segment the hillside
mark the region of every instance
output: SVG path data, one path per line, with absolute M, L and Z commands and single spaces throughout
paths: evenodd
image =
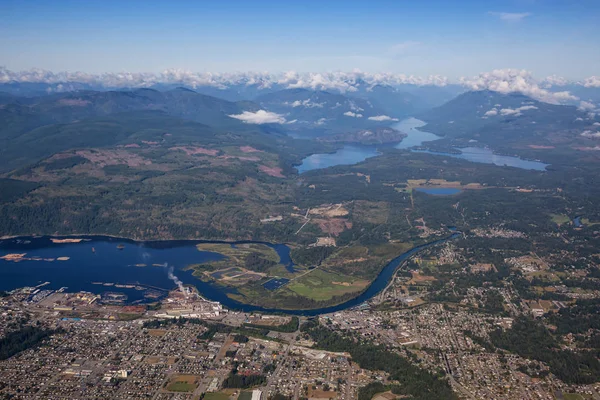
M 465 93 L 441 106 L 417 115 L 428 124 L 423 129 L 445 137 L 438 145 L 448 143 L 457 146 L 475 143 L 480 143 L 505 152 L 518 152 L 532 158 L 549 159 L 555 156 L 570 156 L 571 153 L 594 148 L 599 144 L 594 134 L 598 129 L 598 117 L 572 106 L 550 104 L 538 101 L 521 94 L 505 94 L 489 91 L 476 91 Z M 588 152 L 585 156 L 594 157 L 593 152 Z
M 164 92 L 148 89 L 140 89 L 133 91 L 111 91 L 103 92 L 89 91 L 57 94 L 33 98 L 23 98 L 8 94 L 1 97 L 6 102 L 0 109 L 0 172 L 26 165 L 52 153 L 70 148 L 105 146 L 120 144 L 132 137 L 144 136 L 144 140 L 162 140 L 165 132 L 174 131 L 177 136 L 173 140 L 186 141 L 199 140 L 232 131 L 239 135 L 260 132 L 267 134 L 278 134 L 281 130 L 274 126 L 247 124 L 229 116 L 247 111 L 257 111 L 259 106 L 250 102 L 231 102 L 214 97 L 200 94 L 187 89 L 178 88 Z

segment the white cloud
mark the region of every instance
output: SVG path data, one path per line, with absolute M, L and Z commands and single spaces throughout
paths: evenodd
M 586 87 L 590 88 L 591 87 L 600 87 L 600 77 L 596 76 L 592 76 L 584 80 L 583 86 Z
M 364 111 L 364 109 L 356 105 L 354 101 L 350 100 L 348 103 L 349 106 L 352 111 L 356 111 L 359 112 Z
M 531 16 L 532 14 L 527 12 L 523 13 L 519 13 L 499 12 L 489 12 L 489 14 L 497 17 L 501 20 L 506 22 L 510 22 L 512 23 L 521 21 L 527 17 Z
M 534 109 L 538 109 L 538 107 L 534 106 L 524 106 L 514 109 L 507 108 L 505 109 L 501 109 L 499 113 L 503 116 L 510 116 L 510 115 L 514 116 L 518 116 L 522 115 L 522 111 L 532 110 Z
M 344 115 L 349 117 L 362 118 L 363 116 L 363 115 L 359 113 L 355 113 L 351 111 L 348 111 L 343 114 Z
M 382 121 L 398 121 L 398 119 L 397 118 L 393 118 L 386 115 L 380 115 L 376 116 L 368 117 L 368 120 L 384 122 Z
M 307 99 L 302 101 L 298 100 L 295 101 L 291 103 L 287 102 L 282 103 L 285 105 L 288 105 L 294 108 L 298 107 L 315 108 L 323 108 L 324 104 L 325 103 L 315 103 L 310 100 L 312 99 Z
M 589 138 L 596 139 L 600 138 L 600 132 L 596 132 L 589 130 L 587 130 L 582 133 L 581 132 L 581 136 Z
M 282 115 L 264 110 L 259 110 L 256 112 L 245 111 L 241 114 L 233 115 L 229 115 L 229 117 L 237 119 L 249 124 L 261 124 L 274 123 L 281 124 L 286 123 L 286 119 Z
M 592 111 L 596 109 L 596 107 L 593 103 L 585 101 L 581 101 L 579 105 L 578 109 L 582 111 Z
M 288 88 L 303 88 L 315 90 L 334 90 L 342 92 L 349 92 L 356 91 L 359 85 L 370 87 L 380 84 L 387 85 L 405 84 L 446 86 L 448 82 L 447 77 L 436 75 L 424 77 L 403 74 L 389 73 L 368 73 L 357 70 L 350 72 L 304 73 L 290 71 L 283 73 L 253 72 L 220 73 L 204 72 L 195 72 L 179 69 L 168 69 L 158 74 L 150 73 L 107 73 L 96 75 L 80 72 L 54 72 L 38 69 L 32 69 L 28 71 L 12 71 L 0 65 L 0 83 L 17 82 L 38 82 L 52 85 L 69 83 L 74 84 L 65 86 L 63 90 L 75 90 L 83 88 L 75 84 L 84 84 L 101 86 L 107 88 L 134 87 L 150 87 L 158 83 L 180 85 L 196 88 L 204 86 L 208 86 L 225 89 L 233 85 L 256 86 L 261 89 L 268 88 L 278 84 Z
M 560 92 L 551 92 L 540 87 L 529 71 L 513 69 L 502 69 L 479 74 L 478 76 L 471 78 L 460 78 L 460 83 L 471 90 L 490 90 L 505 94 L 518 92 L 537 100 L 553 104 L 559 104 L 568 101 L 574 101 L 580 99 L 566 91 Z
M 99 87 L 111 89 L 122 88 L 138 88 L 151 87 L 157 84 L 179 85 L 194 88 L 209 86 L 220 89 L 226 89 L 235 85 L 252 86 L 262 89 L 280 85 L 286 88 L 300 88 L 346 92 L 356 91 L 359 87 L 368 89 L 378 85 L 388 85 L 393 86 L 407 84 L 422 86 L 431 85 L 443 87 L 450 83 L 448 78 L 440 75 L 418 76 L 396 73 L 369 73 L 356 70 L 349 72 L 299 73 L 292 71 L 281 73 L 257 72 L 216 73 L 212 72 L 195 72 L 179 69 L 167 69 L 159 73 L 149 73 L 129 72 L 94 74 L 79 72 L 55 72 L 39 69 L 33 69 L 25 71 L 12 71 L 0 65 L 0 83 L 19 82 L 45 83 L 49 85 L 48 92 L 64 92 Z M 527 71 L 513 70 L 497 70 L 471 79 L 461 78 L 460 83 L 470 88 L 475 83 L 481 86 L 481 79 L 509 80 L 508 87 L 500 87 L 496 90 L 490 82 L 490 87 L 484 86 L 477 90 L 486 89 L 507 92 L 521 90 L 512 90 L 519 76 L 524 79 L 529 87 L 523 93 L 544 101 L 555 103 L 578 100 L 568 92 L 552 93 L 546 90 L 553 86 L 563 86 L 569 82 L 565 79 L 554 75 L 536 82 Z M 600 87 L 600 76 L 592 76 L 582 81 L 573 83 L 587 87 Z M 399 51 L 418 46 L 418 42 L 407 41 L 396 45 Z M 505 76 L 498 76 L 498 72 L 504 72 Z M 505 71 L 513 71 L 512 77 Z
M 498 114 L 498 110 L 495 108 L 493 108 L 485 113 L 484 116 L 487 117 L 492 116 L 496 116 Z
M 542 80 L 542 86 L 545 88 L 550 88 L 554 86 L 565 86 L 569 84 L 570 83 L 566 78 L 555 75 L 551 75 Z

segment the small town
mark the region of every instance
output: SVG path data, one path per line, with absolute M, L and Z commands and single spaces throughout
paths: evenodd
M 44 290 L 43 287 L 16 289 L 1 298 L 0 334 L 6 335 L 18 327 L 41 327 L 54 332 L 43 344 L 0 362 L 0 373 L 4 378 L 0 388 L 1 398 L 90 399 L 213 399 L 218 400 L 303 399 L 358 400 L 360 388 L 374 382 L 389 383 L 391 378 L 387 372 L 362 369 L 347 352 L 335 352 L 318 349 L 311 338 L 299 328 L 308 318 L 239 312 L 224 309 L 219 303 L 205 300 L 194 288 L 186 286 L 172 290 L 157 309 L 153 307 L 104 304 L 100 296 L 89 293 Z M 413 360 L 418 367 L 446 376 L 454 391 L 463 399 L 489 398 L 554 399 L 557 393 L 583 393 L 598 399 L 600 387 L 592 385 L 566 385 L 547 371 L 546 367 L 516 355 L 490 351 L 480 342 L 494 329 L 511 327 L 513 318 L 448 308 L 442 304 L 416 303 L 404 295 L 401 309 L 377 309 L 390 300 L 388 295 L 355 308 L 316 317 L 319 324 L 334 332 L 347 332 Z M 471 290 L 466 301 L 476 303 L 486 289 Z M 528 368 L 536 368 L 545 373 L 542 378 L 533 378 L 524 371 Z M 390 400 L 399 397 L 391 392 L 385 392 L 377 400 Z M 536 308 L 520 309 L 512 305 L 519 312 L 536 313 Z M 511 300 L 511 293 L 502 292 L 503 299 Z

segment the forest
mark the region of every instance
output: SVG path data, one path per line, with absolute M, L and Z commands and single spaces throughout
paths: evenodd
M 362 368 L 375 371 L 384 371 L 390 374 L 390 379 L 398 382 L 393 384 L 393 392 L 400 395 L 406 395 L 415 400 L 443 399 L 457 399 L 448 383 L 443 377 L 421 369 L 413 364 L 410 360 L 380 345 L 377 345 L 332 331 L 320 325 L 317 321 L 313 320 L 301 325 L 301 331 L 309 336 L 312 340 L 316 342 L 315 347 L 328 351 L 349 353 L 353 361 L 357 363 Z
M 0 338 L 0 360 L 4 360 L 27 349 L 35 347 L 41 344 L 52 335 L 62 331 L 57 330 L 47 329 L 29 325 L 23 327 L 18 330 L 10 332 Z
M 512 328 L 504 331 L 499 329 L 490 333 L 490 340 L 494 346 L 513 352 L 523 357 L 541 361 L 548 364 L 551 372 L 566 383 L 581 384 L 590 384 L 600 380 L 600 362 L 598 358 L 598 352 L 584 351 L 562 350 L 559 343 L 543 324 L 530 318 L 522 316 L 514 320 Z

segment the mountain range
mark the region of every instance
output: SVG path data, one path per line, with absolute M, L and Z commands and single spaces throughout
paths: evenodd
M 453 145 L 478 142 L 502 150 L 514 148 L 529 149 L 549 148 L 594 149 L 598 146 L 598 118 L 593 110 L 545 103 L 517 93 L 504 94 L 487 90 L 465 92 L 458 86 L 427 86 L 405 85 L 401 87 L 356 83 L 357 90 L 345 93 L 301 88 L 282 89 L 280 84 L 266 88 L 256 84 L 221 89 L 210 87 L 213 94 L 226 94 L 226 99 L 182 87 L 165 87 L 161 90 L 147 88 L 109 91 L 81 90 L 54 93 L 42 92 L 43 84 L 3 84 L 14 90 L 0 93 L 0 155 L 2 159 L 0 170 L 14 169 L 60 150 L 77 147 L 106 146 L 120 144 L 132 135 L 149 140 L 165 139 L 161 134 L 177 126 L 177 136 L 169 139 L 188 142 L 203 142 L 216 135 L 286 135 L 326 138 L 320 142 L 340 142 L 339 138 L 361 132 L 389 127 L 395 122 L 408 116 L 415 116 L 427 122 L 427 129 L 452 141 Z M 29 96 L 19 96 L 16 87 L 26 88 Z

